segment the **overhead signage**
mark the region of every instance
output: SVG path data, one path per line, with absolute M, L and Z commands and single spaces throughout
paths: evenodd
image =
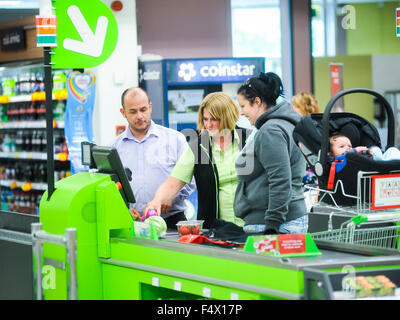
M 163 77 L 163 69 L 161 60 L 155 61 L 139 61 L 139 86 L 145 89 L 152 101 L 153 106 L 159 106 L 157 107 L 153 107 L 152 112 L 152 119 L 158 124 L 167 125 L 164 120 L 165 116 L 164 112 Z
M 55 1 L 54 4 L 58 22 L 57 29 L 57 46 L 51 59 L 53 64 L 53 68 L 88 68 L 97 66 L 107 60 L 113 52 L 116 46 L 118 39 L 118 27 L 117 22 L 110 8 L 100 0 L 87 0 L 83 1 L 71 0 Z
M 17 28 L 13 28 L 1 30 L 0 31 L 1 47 L 1 51 L 11 51 L 22 50 L 26 48 L 26 46 L 25 31 L 23 27 L 15 27 Z
M 55 16 L 36 16 L 36 29 L 37 47 L 57 47 L 56 30 L 57 21 Z
M 211 83 L 234 82 L 242 82 L 253 76 L 257 76 L 260 72 L 264 72 L 265 58 L 233 58 L 231 59 L 193 59 L 171 60 L 167 60 L 166 65 L 168 83 L 175 83 L 179 84 L 188 83 Z
M 396 36 L 399 37 L 400 37 L 400 8 L 396 8 Z

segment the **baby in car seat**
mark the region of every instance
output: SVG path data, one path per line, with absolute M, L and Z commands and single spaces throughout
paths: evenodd
M 352 144 L 349 138 L 339 133 L 333 133 L 330 137 L 330 157 L 335 158 L 349 152 L 355 152 L 363 154 L 370 156 L 375 160 L 381 160 L 385 161 L 392 160 L 400 160 L 400 150 L 394 147 L 390 147 L 386 152 L 382 152 L 380 148 L 376 146 L 368 147 L 364 146 L 352 147 Z

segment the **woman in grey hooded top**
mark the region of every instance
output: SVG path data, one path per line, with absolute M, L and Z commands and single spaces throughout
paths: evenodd
M 244 231 L 249 232 L 262 232 L 266 234 L 289 233 L 306 233 L 308 226 L 308 216 L 303 194 L 302 180 L 306 167 L 305 161 L 298 147 L 292 137 L 294 127 L 301 117 L 285 99 L 277 104 L 277 99 L 284 94 L 281 79 L 274 72 L 263 73 L 246 81 L 237 91 L 241 114 L 247 117 L 252 125 L 256 128 L 253 133 L 248 139 L 246 146 L 239 155 L 236 162 L 236 169 L 238 177 L 238 184 L 235 196 L 234 207 L 235 215 L 245 221 Z

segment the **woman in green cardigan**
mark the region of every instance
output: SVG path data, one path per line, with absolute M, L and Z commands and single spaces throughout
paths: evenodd
M 225 221 L 234 223 L 239 226 L 243 226 L 243 221 L 235 216 L 233 209 L 234 196 L 237 184 L 237 177 L 235 169 L 235 161 L 240 151 L 243 147 L 250 131 L 236 126 L 239 115 L 238 107 L 232 98 L 224 92 L 215 92 L 207 95 L 203 100 L 199 108 L 198 116 L 197 131 L 190 132 L 186 131 L 189 147 L 182 155 L 175 166 L 169 178 L 159 187 L 153 200 L 146 205 L 145 214 L 151 206 L 160 212 L 161 204 L 173 198 L 185 184 L 190 183 L 195 178 L 198 195 L 198 206 L 197 219 L 204 220 L 203 228 L 209 228 L 217 218 Z

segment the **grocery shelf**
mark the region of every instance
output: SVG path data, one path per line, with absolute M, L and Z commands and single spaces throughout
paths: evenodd
M 31 189 L 34 190 L 44 191 L 47 190 L 47 183 L 40 183 L 42 182 L 35 183 L 26 181 L 6 180 L 2 180 L 4 179 L 0 180 L 0 186 L 3 187 L 11 188 L 12 187 L 17 188 L 21 188 L 25 185 L 29 183 L 31 184 Z
M 0 122 L 0 129 L 45 129 L 46 127 L 46 122 L 45 120 L 33 121 L 25 121 L 5 122 Z M 56 128 L 59 129 L 64 129 L 64 121 L 56 121 Z
M 46 160 L 47 158 L 47 153 L 43 152 L 28 152 L 25 151 L 21 152 L 0 152 L 0 159 L 17 159 L 36 160 Z M 58 153 L 54 154 L 54 160 L 64 161 L 68 160 L 68 156 L 64 153 Z
M 14 96 L 0 96 L 0 104 L 13 103 L 27 102 L 36 101 L 44 101 L 45 97 L 45 93 L 43 92 L 37 92 L 33 94 L 18 95 Z M 52 100 L 65 100 L 67 96 L 67 92 L 60 92 L 62 93 L 57 93 L 52 95 Z

